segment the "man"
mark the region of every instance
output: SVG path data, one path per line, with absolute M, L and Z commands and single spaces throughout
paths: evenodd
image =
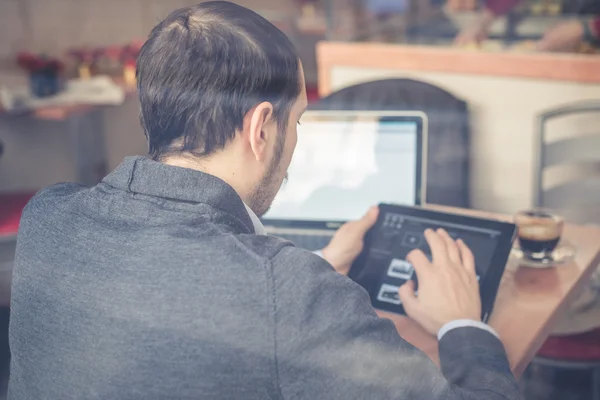
M 302 67 L 293 46 L 283 33 L 257 14 L 229 2 L 208 2 L 175 11 L 153 29 L 139 56 L 137 73 L 142 122 L 152 159 L 129 158 L 93 189 L 65 183 L 43 190 L 27 206 L 22 221 L 15 265 L 10 334 L 12 360 L 8 399 L 467 399 L 518 399 L 518 391 L 501 342 L 490 328 L 479 322 L 480 304 L 472 254 L 462 243 L 455 243 L 445 232 L 426 232 L 433 255 L 432 264 L 421 251 L 410 254 L 420 282 L 418 299 L 409 283 L 399 292 L 410 315 L 440 340 L 441 372 L 425 355 L 400 338 L 392 322 L 377 317 L 364 290 L 334 269 L 327 261 L 284 240 L 265 235 L 257 215 L 265 213 L 283 181 L 296 144 L 296 125 L 307 104 Z M 323 255 L 341 270 L 355 255 L 346 243 L 359 242 L 376 217 L 376 209 L 360 221 L 342 227 Z
M 541 40 L 537 42 L 535 48 L 540 51 L 571 51 L 576 49 L 580 45 L 585 42 L 589 42 L 595 45 L 600 45 L 600 16 L 590 18 L 568 19 L 560 22 L 545 33 Z M 485 9 L 480 13 L 475 22 L 460 33 L 454 42 L 459 45 L 466 45 L 472 43 L 478 43 L 486 39 L 489 33 L 490 27 L 497 18 L 507 13 L 514 7 L 522 1 L 520 0 L 487 0 Z M 584 2 L 587 6 L 577 10 L 579 14 L 597 13 L 600 8 L 600 3 L 596 0 L 590 0 Z

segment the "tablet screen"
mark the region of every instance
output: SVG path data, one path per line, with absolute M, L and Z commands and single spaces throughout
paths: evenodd
M 474 224 L 475 219 L 447 214 L 453 218 L 439 218 L 440 213 L 425 210 L 415 213 L 395 212 L 383 207 L 376 228 L 372 232 L 363 261 L 365 267 L 351 271 L 351 277 L 368 290 L 375 308 L 403 313 L 398 293 L 398 288 L 408 280 L 415 280 L 418 295 L 418 281 L 412 265 L 405 258 L 412 249 L 421 249 L 430 260 L 431 252 L 424 236 L 424 231 L 429 228 L 434 229 L 443 228 L 455 239 L 461 238 L 474 254 L 478 278 L 481 282 L 482 277 L 487 277 L 490 269 L 497 262 L 499 246 L 506 247 L 506 224 L 493 221 L 487 224 Z M 512 234 L 509 233 L 508 243 L 512 243 Z M 498 267 L 504 270 L 504 265 Z M 504 264 L 506 259 L 499 262 Z

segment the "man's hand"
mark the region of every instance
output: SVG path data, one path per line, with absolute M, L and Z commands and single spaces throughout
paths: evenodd
M 576 49 L 583 41 L 585 33 L 583 23 L 588 23 L 578 20 L 568 20 L 560 23 L 546 32 L 542 39 L 536 45 L 537 50 L 542 51 L 567 51 Z
M 431 263 L 422 250 L 414 250 L 407 256 L 407 260 L 413 265 L 419 283 L 418 296 L 415 296 L 414 283 L 411 279 L 399 289 L 399 295 L 407 314 L 429 332 L 435 335 L 447 323 L 459 319 L 481 320 L 481 304 L 478 283 L 475 270 L 475 261 L 472 253 L 462 240 L 454 241 L 445 230 L 439 229 L 435 232 L 429 229 L 424 233 L 432 253 L 432 259 Z
M 364 234 L 373 226 L 377 219 L 379 210 L 375 205 L 359 220 L 348 222 L 341 226 L 334 235 L 329 244 L 322 250 L 323 256 L 334 268 L 338 272 L 345 275 L 347 274 L 353 262 L 363 249 L 364 243 Z

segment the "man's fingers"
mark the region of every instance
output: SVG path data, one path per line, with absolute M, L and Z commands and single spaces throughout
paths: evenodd
M 411 279 L 404 284 L 400 287 L 398 293 L 403 306 L 407 314 L 411 317 L 415 313 L 418 308 L 418 299 L 415 294 L 414 283 Z
M 475 262 L 473 254 L 466 244 L 460 239 L 457 241 L 458 249 L 459 249 L 462 262 L 462 265 L 470 272 L 474 274 L 476 273 L 476 269 Z
M 415 249 L 408 253 L 406 260 L 411 263 L 417 275 L 417 279 L 421 280 L 431 266 L 431 264 L 429 260 L 423 252 L 419 249 Z
M 431 250 L 432 258 L 434 262 L 444 261 L 448 259 L 448 255 L 446 246 L 445 242 L 441 236 L 437 233 L 431 229 L 426 229 L 424 235 Z
M 456 243 L 452 237 L 445 230 L 440 228 L 436 231 L 443 239 L 446 245 L 446 250 L 449 258 L 453 263 L 457 264 L 461 264 L 460 252 L 458 247 Z

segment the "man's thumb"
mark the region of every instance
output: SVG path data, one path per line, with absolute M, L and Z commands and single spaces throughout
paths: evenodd
M 379 212 L 379 208 L 377 206 L 373 206 L 367 211 L 360 220 L 359 219 L 361 225 L 364 229 L 365 231 L 369 229 L 374 225 L 377 220 Z

